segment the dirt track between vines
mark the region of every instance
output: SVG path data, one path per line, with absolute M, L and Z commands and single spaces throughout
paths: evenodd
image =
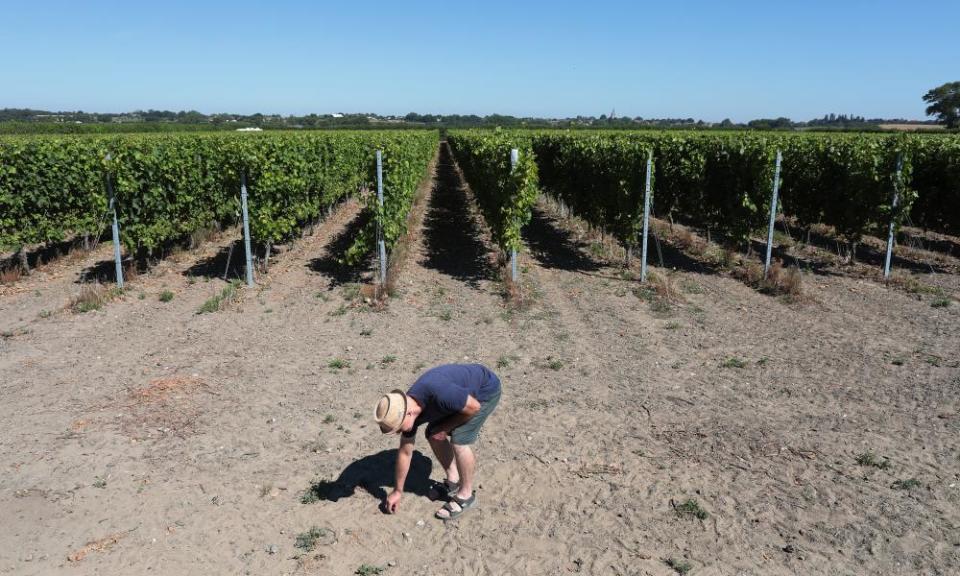
M 195 314 L 204 301 L 227 285 L 220 277 L 229 234 L 193 253 L 184 253 L 131 280 L 127 293 L 96 311 L 78 315 L 66 309 L 80 271 L 109 258 L 108 249 L 52 263 L 0 292 L 0 519 L 0 574 L 352 574 L 363 565 L 384 567 L 384 574 L 676 574 L 667 562 L 691 564 L 690 574 L 950 574 L 960 562 L 960 305 L 931 307 L 931 298 L 840 273 L 804 273 L 805 301 L 789 305 L 712 270 L 654 268 L 678 293 L 673 303 L 649 302 L 634 294 L 640 284 L 615 261 L 607 261 L 541 204 L 525 234 L 528 248 L 521 256 L 522 283 L 532 298 L 523 311 L 506 307 L 489 261 L 490 248 L 465 208 L 465 196 L 449 158 L 442 155 L 422 231 L 400 279 L 400 293 L 380 312 L 353 301 L 353 272 L 341 270 L 327 248 L 347 237 L 359 208 L 347 203 L 314 232 L 275 256 L 270 273 L 223 312 Z M 438 505 L 425 498 L 426 478 L 441 474 L 422 438 L 399 514 L 383 515 L 378 500 L 392 482 L 393 437 L 382 436 L 370 420 L 372 405 L 383 390 L 407 386 L 426 368 L 441 362 L 483 362 L 501 375 L 505 394 L 479 442 L 479 507 L 449 525 L 432 518 Z M 915 275 L 953 295 L 960 293 L 960 276 L 940 273 Z M 295 547 L 297 536 L 314 526 L 326 530 L 309 554 Z M 694 499 L 707 514 L 702 520 L 680 513 L 685 501 Z M 870 452 L 884 468 L 859 465 L 856 458 Z M 920 482 L 910 490 L 892 486 L 909 478 Z M 175 293 L 171 302 L 157 300 L 163 289 Z M 312 485 L 316 497 L 302 503 Z

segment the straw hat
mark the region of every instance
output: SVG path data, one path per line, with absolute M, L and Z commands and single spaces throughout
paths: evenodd
M 383 433 L 389 433 L 396 432 L 402 425 L 406 412 L 407 403 L 406 394 L 402 391 L 398 389 L 394 389 L 389 393 L 382 396 L 375 407 L 374 418 Z

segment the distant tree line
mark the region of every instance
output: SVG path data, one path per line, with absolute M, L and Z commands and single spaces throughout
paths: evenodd
M 232 114 L 206 114 L 196 111 L 141 110 L 125 113 L 90 113 L 82 111 L 53 112 L 33 109 L 0 108 L 0 134 L 27 133 L 141 132 L 211 130 L 229 130 L 247 127 L 257 127 L 266 130 L 324 129 L 445 128 L 493 127 L 516 128 L 618 128 L 760 130 L 879 130 L 882 124 L 934 124 L 938 121 L 917 122 L 899 119 L 867 119 L 861 116 L 831 113 L 809 121 L 797 122 L 785 117 L 752 120 L 745 123 L 735 123 L 728 119 L 713 124 L 691 118 L 674 118 L 654 119 L 609 115 L 562 118 L 516 117 L 508 115 L 448 115 L 409 113 L 403 116 L 385 116 L 369 113 L 349 113 L 296 115 Z M 923 98 L 929 105 L 927 112 L 949 128 L 960 128 L 960 82 L 952 82 L 931 90 Z

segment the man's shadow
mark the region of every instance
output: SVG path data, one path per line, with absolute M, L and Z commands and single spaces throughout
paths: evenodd
M 383 500 L 388 496 L 384 486 L 392 486 L 395 481 L 395 466 L 397 449 L 388 450 L 356 460 L 345 468 L 334 481 L 320 480 L 311 484 L 304 496 L 305 501 L 323 500 L 333 502 L 353 496 L 357 488 L 361 488 L 375 498 L 381 501 L 381 511 Z M 404 491 L 420 496 L 428 496 L 433 461 L 418 451 L 414 451 L 409 472 L 405 484 Z

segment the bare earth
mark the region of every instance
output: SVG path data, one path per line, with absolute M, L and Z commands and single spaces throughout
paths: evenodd
M 381 566 L 386 574 L 674 574 L 688 562 L 691 574 L 955 574 L 960 562 L 960 284 L 956 258 L 939 255 L 940 273 L 916 273 L 920 281 L 942 287 L 953 304 L 932 308 L 932 298 L 830 268 L 803 274 L 803 301 L 790 304 L 666 251 L 677 270 L 654 269 L 678 292 L 672 303 L 650 303 L 634 295 L 639 283 L 541 206 L 527 233 L 528 250 L 521 255 L 523 283 L 532 296 L 525 310 L 507 308 L 488 260 L 489 245 L 463 209 L 464 197 L 447 157 L 442 156 L 423 228 L 400 279 L 400 294 L 381 312 L 354 301 L 349 279 L 325 252 L 357 215 L 357 205 L 346 204 L 312 234 L 273 258 L 270 273 L 223 312 L 195 314 L 202 302 L 223 288 L 222 265 L 202 266 L 236 238 L 228 234 L 191 253 L 181 253 L 131 281 L 129 291 L 100 310 L 79 315 L 66 309 L 81 271 L 110 257 L 109 246 L 43 266 L 34 275 L 0 288 L 0 512 L 0 574 L 344 574 Z M 371 421 L 372 406 L 382 391 L 409 385 L 429 365 L 464 361 L 485 363 L 501 375 L 505 394 L 479 441 L 479 506 L 451 524 L 432 519 L 438 504 L 426 500 L 426 479 L 442 474 L 423 438 L 399 513 L 383 515 L 377 505 L 391 484 L 395 437 L 383 437 Z M 297 536 L 319 527 L 312 552 L 296 548 Z M 694 500 L 706 517 L 683 514 L 687 500 Z M 858 465 L 857 458 L 870 453 L 878 466 Z M 176 294 L 170 303 L 157 299 L 165 288 Z

